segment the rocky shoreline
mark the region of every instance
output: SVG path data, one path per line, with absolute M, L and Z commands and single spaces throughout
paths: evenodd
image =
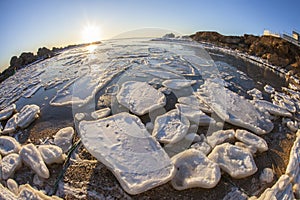
M 207 42 L 218 46 L 240 51 L 240 52 L 249 54 L 251 56 L 255 56 L 267 60 L 270 64 L 278 66 L 287 70 L 290 74 L 294 74 L 300 77 L 300 47 L 297 46 L 281 38 L 270 36 L 258 36 L 250 35 L 246 34 L 242 36 L 227 36 L 220 34 L 217 32 L 198 32 L 190 36 L 190 37 L 196 41 L 201 42 Z

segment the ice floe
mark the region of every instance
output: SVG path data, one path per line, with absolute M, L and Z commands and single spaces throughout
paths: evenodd
M 263 183 L 270 183 L 272 182 L 274 178 L 274 174 L 272 169 L 270 168 L 264 168 L 259 177 L 260 181 Z
M 16 195 L 18 195 L 19 191 L 19 187 L 17 183 L 14 179 L 8 179 L 7 182 L 7 187 L 10 191 Z
M 188 105 L 192 107 L 198 108 L 202 111 L 206 113 L 213 113 L 212 109 L 202 101 L 195 96 L 196 95 L 192 95 L 190 96 L 182 97 L 178 98 L 178 102 L 182 104 Z
M 263 93 L 259 90 L 255 88 L 254 88 L 251 90 L 247 91 L 247 95 L 248 93 L 251 97 L 252 96 L 253 99 L 263 99 L 262 94 Z
M 152 134 L 159 142 L 164 143 L 169 143 L 173 144 L 180 141 L 180 140 L 184 138 L 187 133 L 188 130 L 190 125 L 188 118 L 181 114 L 175 109 L 174 109 L 156 118 L 154 125 L 154 129 Z
M 251 154 L 245 151 L 241 148 L 234 145 L 232 145 L 228 143 L 223 143 L 225 144 L 217 145 L 208 156 L 208 158 L 215 162 L 219 165 L 221 169 L 228 173 L 231 177 L 236 178 L 238 179 L 247 177 L 253 175 L 257 170 L 257 168 L 253 158 Z
M 8 136 L 0 136 L 0 155 L 5 156 L 11 153 L 18 153 L 21 147 L 18 141 L 16 141 L 16 139 L 12 137 Z
M 17 118 L 17 126 L 21 128 L 25 128 L 29 126 L 37 117 L 38 119 L 38 115 L 40 112 L 40 107 L 36 105 L 32 104 L 33 105 L 26 105 L 21 109 L 19 114 Z
M 18 197 L 8 189 L 5 187 L 0 183 L 0 199 L 7 200 L 16 200 Z
M 191 148 L 196 149 L 200 151 L 205 155 L 208 155 L 211 151 L 212 148 L 211 147 L 207 142 L 203 141 L 195 143 L 192 145 L 191 144 Z
M 119 181 L 125 191 L 131 194 L 137 194 L 145 191 L 165 183 L 172 179 L 175 171 L 174 167 L 169 157 L 154 138 L 149 134 L 139 118 L 128 113 L 120 113 L 110 117 L 93 121 L 81 121 L 79 125 L 79 130 L 83 144 L 88 149 L 90 153 L 107 166 L 113 173 Z
M 0 111 L 0 121 L 8 119 L 13 113 L 14 111 L 15 113 L 16 107 L 16 106 L 17 105 L 13 104 Z
M 63 163 L 65 159 L 66 156 L 65 155 L 60 147 L 53 145 L 40 145 L 38 148 L 39 151 L 45 163 L 48 165 L 55 163 Z
M 165 98 L 164 94 L 163 94 L 144 82 L 130 81 L 123 83 L 121 88 L 118 94 L 117 93 L 117 98 L 120 104 L 121 104 L 127 108 L 133 113 L 139 115 L 143 115 L 155 109 L 161 108 L 161 107 L 165 106 L 166 102 L 166 98 Z
M 195 94 L 213 109 L 216 114 L 222 119 L 231 124 L 245 128 L 250 130 L 258 134 L 265 134 L 270 132 L 273 128 L 273 124 L 265 113 L 260 112 L 255 106 L 248 101 L 237 94 L 224 87 L 216 80 L 206 80 L 205 82 Z
M 275 89 L 271 86 L 267 84 L 267 85 L 264 86 L 264 91 L 270 94 L 274 93 L 275 91 Z
M 232 129 L 228 129 L 230 130 L 222 130 L 216 131 L 208 135 L 207 136 L 207 143 L 213 148 L 217 145 L 226 142 L 226 141 L 234 139 L 234 137 L 235 131 Z
M 37 190 L 33 188 L 28 184 L 24 184 L 26 185 L 20 185 L 19 188 L 19 192 L 18 199 L 24 200 L 27 199 L 45 200 L 62 200 L 62 199 L 56 196 L 49 196 L 45 195 L 42 191 Z
M 104 109 L 97 110 L 91 113 L 91 117 L 94 119 L 100 119 L 108 116 L 109 114 L 110 116 L 111 110 L 110 108 L 102 108 Z
M 221 178 L 221 174 L 220 169 L 218 165 L 207 158 L 201 151 L 194 149 L 189 149 L 176 155 L 171 158 L 177 170 L 175 175 L 171 182 L 173 187 L 178 190 L 183 190 L 189 188 L 199 187 L 204 188 L 211 188 L 215 187 Z
M 168 88 L 172 89 L 177 90 L 187 87 L 189 87 L 195 84 L 198 81 L 193 80 L 181 79 L 170 79 L 172 80 L 167 80 L 163 82 L 162 81 L 162 85 L 163 85 Z
M 12 133 L 16 130 L 17 126 L 17 122 L 19 113 L 17 113 L 13 115 L 7 122 L 5 126 L 3 132 L 2 130 L 3 134 L 7 134 Z
M 264 109 L 270 113 L 270 114 L 278 116 L 291 117 L 292 117 L 292 114 L 287 110 L 277 105 L 276 105 L 264 100 L 254 100 L 252 101 L 256 107 L 260 109 Z
M 297 121 L 293 121 L 289 120 L 289 122 L 288 120 L 286 124 L 289 129 L 293 132 L 297 132 L 298 128 L 299 130 L 299 125 Z
M 65 153 L 71 148 L 73 143 L 72 143 L 74 135 L 74 129 L 71 127 L 66 127 L 61 129 L 53 136 L 54 138 L 54 144 L 60 147 L 63 151 Z
M 13 153 L 12 153 L 8 155 L 4 157 L 3 157 L 1 166 L 2 170 L 2 177 L 5 181 L 6 180 L 14 175 L 15 171 L 22 167 L 22 163 L 19 154 Z
M 36 147 L 32 143 L 22 146 L 21 150 L 20 151 L 20 155 L 22 162 L 31 168 L 31 169 L 41 177 L 46 179 L 49 178 L 50 174 L 48 169 L 45 163 L 44 162 L 42 157 L 40 153 Z
M 42 86 L 41 84 L 38 84 L 33 87 L 27 90 L 26 91 L 24 95 L 23 96 L 27 98 L 29 98 L 37 92 Z
M 263 152 L 268 150 L 268 146 L 265 140 L 262 138 L 246 130 L 243 130 L 239 129 L 235 131 L 235 135 L 236 139 L 237 139 L 242 142 L 248 145 L 250 145 L 256 148 L 259 152 Z
M 283 93 L 277 92 L 275 92 L 275 93 L 271 95 L 273 103 L 274 104 L 279 106 L 287 110 L 292 113 L 295 113 L 296 111 L 296 107 L 294 102 L 289 95 Z
M 180 104 L 176 104 L 175 106 L 180 114 L 181 114 L 187 117 L 191 123 L 194 123 L 200 126 L 208 126 L 208 125 L 216 123 L 216 121 L 210 117 L 200 110 L 194 107 L 188 105 Z

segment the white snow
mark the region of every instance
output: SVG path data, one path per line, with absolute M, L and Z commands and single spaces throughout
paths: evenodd
M 270 168 L 264 168 L 259 177 L 259 178 L 262 183 L 271 183 L 273 181 L 274 175 L 273 170 Z
M 259 109 L 264 109 L 270 113 L 270 114 L 278 116 L 291 117 L 292 117 L 292 114 L 287 110 L 277 105 L 276 105 L 264 100 L 253 100 L 255 101 L 250 101 Z
M 207 142 L 203 141 L 195 143 L 192 145 L 191 144 L 191 148 L 196 149 L 200 151 L 205 155 L 208 155 L 211 151 L 212 148 L 211 147 Z
M 65 153 L 72 147 L 72 143 L 74 135 L 74 129 L 71 127 L 66 127 L 61 129 L 53 136 L 54 138 L 54 144 L 60 147 L 63 151 Z
M 195 94 L 213 109 L 216 114 L 222 119 L 231 124 L 245 128 L 253 131 L 258 134 L 265 134 L 270 132 L 273 128 L 273 124 L 265 113 L 260 112 L 256 107 L 244 98 L 226 88 L 219 83 L 218 82 L 219 80 L 212 79 L 214 80 L 206 80 L 205 82 Z
M 174 109 L 156 118 L 154 125 L 154 129 L 152 134 L 159 142 L 164 143 L 169 143 L 173 144 L 180 141 L 180 140 L 184 138 L 187 133 L 188 130 L 190 125 L 188 118 L 181 114 L 175 109 Z
M 89 152 L 110 169 L 116 177 L 125 191 L 131 194 L 138 194 L 167 182 L 174 176 L 174 167 L 169 157 L 154 138 L 149 134 L 139 118 L 128 113 L 120 113 L 109 117 L 93 121 L 81 121 L 79 125 L 79 130 L 83 144 L 87 148 Z
M 110 116 L 111 110 L 110 108 L 102 108 L 104 109 L 97 110 L 91 113 L 91 117 L 94 119 L 100 119 L 108 116 L 109 114 Z
M 133 113 L 139 115 L 143 115 L 155 109 L 161 108 L 161 107 L 165 106 L 166 102 L 166 100 L 164 94 L 163 94 L 144 82 L 130 81 L 126 81 L 128 82 L 123 83 L 121 88 L 118 94 L 117 93 L 117 98 L 120 104 L 121 104 L 127 108 Z
M 178 190 L 183 190 L 189 188 L 199 187 L 204 188 L 211 188 L 215 187 L 221 178 L 221 174 L 220 169 L 218 165 L 207 158 L 201 151 L 194 149 L 189 149 L 172 157 L 172 161 L 174 164 L 177 170 L 175 175 L 171 182 L 173 187 Z
M 194 107 L 188 105 L 180 104 L 176 104 L 175 106 L 180 114 L 181 114 L 187 117 L 191 123 L 194 123 L 200 126 L 208 126 L 211 124 L 217 123 L 216 122 L 216 121 L 210 117 L 200 110 Z
M 48 169 L 45 163 L 44 162 L 42 157 L 40 153 L 36 147 L 32 143 L 22 146 L 21 150 L 20 151 L 20 155 L 22 162 L 31 168 L 31 169 L 41 177 L 46 179 L 49 178 L 50 174 Z
M 212 133 L 208 135 L 207 136 L 207 142 L 213 149 L 216 145 L 221 144 L 229 140 L 232 140 L 234 137 L 235 131 L 232 129 L 228 129 L 230 130 L 219 130 Z
M 225 144 L 217 145 L 208 156 L 208 158 L 215 162 L 219 165 L 221 169 L 228 173 L 231 177 L 236 178 L 238 179 L 247 177 L 253 175 L 257 170 L 257 169 L 256 165 L 252 156 L 249 152 L 245 151 L 241 148 L 230 144 L 228 143 L 223 143 Z
M 39 151 L 45 163 L 48 165 L 55 163 L 63 163 L 65 159 L 66 155 L 62 153 L 64 152 L 63 151 L 60 147 L 53 145 L 40 145 L 38 148 Z
M 15 104 L 11 104 L 11 105 L 0 111 L 0 121 L 8 119 L 13 113 L 16 109 L 16 105 Z
M 17 142 L 15 138 L 8 136 L 0 136 L 0 155 L 5 156 L 11 153 L 18 153 L 21 147 L 19 143 L 20 142 Z
M 179 90 L 186 87 L 189 87 L 195 84 L 196 82 L 195 80 L 179 79 L 173 79 L 169 80 L 164 80 L 166 81 L 162 82 L 162 85 L 168 88 L 175 90 Z
M 237 139 L 242 142 L 248 145 L 251 145 L 256 148 L 259 152 L 263 152 L 268 150 L 268 146 L 265 140 L 262 138 L 246 130 L 244 130 L 238 129 L 237 131 L 236 129 L 235 135 L 236 139 Z

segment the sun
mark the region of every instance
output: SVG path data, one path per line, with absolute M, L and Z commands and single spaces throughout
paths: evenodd
M 97 41 L 100 41 L 101 40 L 101 36 L 100 29 L 98 26 L 89 24 L 90 25 L 87 25 L 83 28 L 82 33 L 82 39 L 84 43 L 89 43 Z

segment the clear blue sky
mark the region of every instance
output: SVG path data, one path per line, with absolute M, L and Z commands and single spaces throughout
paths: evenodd
M 0 0 L 0 29 L 1 33 L 0 42 L 0 70 L 7 67 L 11 56 L 16 55 L 20 55 L 21 52 L 28 51 L 36 52 L 39 47 L 45 46 L 49 48 L 56 46 L 64 46 L 68 44 L 82 43 L 82 32 L 84 28 L 88 23 L 96 25 L 101 31 L 101 39 L 108 39 L 123 32 L 149 27 L 154 27 L 173 30 L 183 34 L 191 34 L 203 30 L 212 30 L 229 35 L 241 35 L 245 33 L 250 33 L 258 35 L 262 34 L 264 29 L 269 29 L 274 32 L 290 32 L 294 29 L 300 30 L 300 0 L 275 0 L 271 1 L 263 0 L 194 0 L 195 1 L 187 0 L 114 0 L 74 0 L 70 1 L 56 0 Z

